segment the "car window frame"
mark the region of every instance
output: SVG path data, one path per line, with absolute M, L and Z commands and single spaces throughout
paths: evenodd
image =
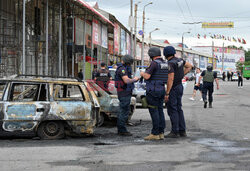
M 80 85 L 76 84 L 68 83 L 53 83 L 52 86 L 52 96 L 54 101 L 65 101 L 63 102 L 68 101 L 72 101 L 70 102 L 75 101 L 79 101 L 86 102 L 87 100 L 87 98 L 86 98 L 84 93 Z M 62 99 L 65 99 L 63 100 L 59 100 L 61 99 L 60 98 L 58 98 L 55 97 L 55 91 L 54 87 L 57 85 L 62 85 L 62 86 L 66 85 L 67 87 L 66 92 L 67 94 L 68 87 L 69 85 L 78 87 L 80 92 L 81 92 L 82 98 L 82 100 L 68 100 L 71 98 L 61 98 Z
M 10 82 L 6 81 L 0 81 L 0 84 L 5 84 L 3 91 L 2 98 L 1 96 L 0 101 L 3 101 L 6 90 L 8 86 L 8 83 Z
M 40 94 L 41 85 L 44 84 L 45 84 L 47 88 L 46 95 L 46 101 L 50 101 L 48 100 L 50 99 L 49 96 L 49 88 L 47 83 L 41 82 L 24 82 L 20 81 L 22 82 L 16 81 L 12 81 L 14 82 L 10 82 L 10 86 L 7 99 L 8 102 L 20 102 L 18 101 L 14 101 L 10 99 L 12 91 L 13 91 L 13 85 L 15 84 L 34 85 L 39 85 L 39 92 Z M 39 102 L 38 98 L 37 96 L 37 100 L 33 101 L 28 101 L 31 102 Z M 45 101 L 41 101 L 44 102 L 45 102 Z

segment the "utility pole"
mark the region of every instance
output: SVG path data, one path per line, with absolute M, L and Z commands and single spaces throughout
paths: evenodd
M 212 65 L 214 69 L 214 41 L 212 41 Z
M 141 2 L 139 2 L 135 4 L 135 10 L 134 8 L 135 12 L 134 21 L 135 21 L 134 26 L 134 51 L 133 52 L 135 58 L 136 56 L 136 49 L 137 35 L 136 37 L 137 33 L 137 16 L 138 4 Z
M 26 11 L 26 7 L 25 9 L 26 5 L 26 0 L 23 0 L 23 49 L 22 64 L 22 74 L 26 74 L 26 52 L 25 45 L 26 41 L 25 43 L 26 39 L 26 33 L 25 35 L 26 31 L 25 33 L 26 27 L 25 28 L 26 21 L 25 19 L 26 15 L 25 17 Z
M 133 45 L 132 47 L 133 39 L 133 27 L 131 24 L 130 31 L 130 51 L 131 49 L 130 53 L 132 56 L 133 52 Z M 130 22 L 133 23 L 134 23 L 133 18 L 133 0 L 130 0 Z
M 223 42 L 222 55 L 222 73 L 224 70 L 224 42 Z
M 184 60 L 184 34 L 187 33 L 189 34 L 191 32 L 184 32 L 182 35 L 182 57 Z

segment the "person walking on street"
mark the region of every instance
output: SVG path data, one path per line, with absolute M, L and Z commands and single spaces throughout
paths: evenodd
M 167 88 L 165 96 L 165 100 L 167 103 L 167 108 L 168 114 L 170 118 L 172 127 L 170 133 L 165 137 L 170 138 L 186 137 L 187 136 L 186 131 L 186 127 L 183 110 L 182 109 L 182 103 L 183 89 L 182 80 L 184 76 L 185 75 L 192 70 L 192 65 L 181 58 L 179 58 L 175 57 L 176 52 L 174 47 L 170 46 L 168 46 L 164 48 L 164 55 L 168 61 L 168 67 L 169 65 L 168 74 Z
M 227 71 L 227 80 L 230 81 L 231 75 L 229 71 Z
M 201 74 L 200 68 L 196 68 L 195 81 L 195 83 L 192 97 L 190 98 L 189 99 L 193 101 L 195 100 L 196 93 L 199 89 L 199 91 L 201 95 L 202 98 L 202 82 L 199 87 L 198 84 L 199 78 Z M 201 97 L 200 101 L 203 101 Z
M 216 81 L 217 87 L 217 91 L 219 88 L 219 82 L 217 77 L 217 73 L 213 71 L 213 67 L 209 65 L 206 70 L 202 72 L 200 77 L 199 80 L 198 85 L 200 85 L 201 80 L 203 77 L 203 82 L 202 95 L 204 103 L 204 108 L 207 108 L 207 103 L 208 101 L 209 103 L 209 108 L 212 108 L 213 97 L 214 85 L 214 80 Z M 209 97 L 207 102 L 207 100 L 207 99 L 207 92 Z
M 130 110 L 130 105 L 132 94 L 132 92 L 134 88 L 134 82 L 138 81 L 139 79 L 138 77 L 134 77 L 132 80 L 132 70 L 131 65 L 132 65 L 134 61 L 133 57 L 129 55 L 126 55 L 122 57 L 122 64 L 117 67 L 115 75 L 115 87 L 117 88 L 117 92 L 119 101 L 120 112 L 117 118 L 117 121 L 118 135 L 125 136 L 132 136 L 132 135 L 127 129 L 125 125 L 128 119 L 128 117 Z
M 224 71 L 222 75 L 223 75 L 223 81 L 225 81 L 226 75 Z
M 240 70 L 237 74 L 238 74 L 238 88 L 243 88 L 243 78 Z
M 78 77 L 82 82 L 83 78 L 83 73 L 81 68 L 78 74 Z
M 97 84 L 98 85 L 104 90 L 107 92 L 108 92 L 108 86 L 109 82 L 112 78 L 112 77 L 108 69 L 106 69 L 106 65 L 103 61 L 101 64 L 101 69 L 98 70 L 95 76 L 95 80 Z
M 164 60 L 162 59 L 161 55 L 161 51 L 159 48 L 153 47 L 149 49 L 148 54 L 152 60 L 151 64 L 150 65 L 146 70 L 145 72 L 141 72 L 141 76 L 146 80 L 146 99 L 149 106 L 148 107 L 152 122 L 153 127 L 150 134 L 143 139 L 148 140 L 157 140 L 164 139 L 165 119 L 164 113 L 163 111 L 163 107 L 165 92 L 165 86 L 167 82 L 168 76 L 168 63 Z
M 231 81 L 233 81 L 233 78 L 232 80 L 234 73 L 235 72 L 231 72 L 230 77 L 231 75 Z
M 94 68 L 92 72 L 92 79 L 95 79 L 95 76 L 97 72 L 97 65 L 94 65 Z

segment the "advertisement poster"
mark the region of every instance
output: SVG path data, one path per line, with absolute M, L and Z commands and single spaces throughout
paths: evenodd
M 193 66 L 198 67 L 199 67 L 199 56 L 195 54 L 196 55 L 192 55 L 194 56 L 193 61 Z
M 85 40 L 87 48 L 89 48 L 90 50 L 91 46 L 91 32 L 92 26 L 91 28 L 91 23 L 87 22 L 86 23 L 86 29 L 85 38 L 86 36 Z
M 98 22 L 98 21 L 93 19 L 93 26 L 92 24 L 93 28 L 93 32 L 92 37 L 93 44 L 100 45 L 100 26 Z
M 84 37 L 84 21 L 79 18 L 75 18 L 75 33 L 74 31 L 75 35 L 75 44 L 78 45 L 83 45 L 84 41 L 83 43 Z
M 107 48 L 108 48 L 108 43 L 107 40 L 108 42 L 107 31 L 107 26 L 103 25 L 102 26 L 102 47 Z
M 126 53 L 126 34 L 125 30 L 121 29 L 121 48 L 120 46 L 121 51 L 121 55 L 125 55 Z
M 127 40 L 126 41 L 127 45 L 126 52 L 127 54 L 131 54 L 131 46 L 130 42 L 131 38 L 130 40 L 130 36 L 127 32 L 126 36 Z
M 108 48 L 109 54 L 113 54 L 114 50 L 114 46 L 113 48 L 114 44 L 115 43 L 111 40 L 109 40 L 108 43 Z
M 115 46 L 114 50 L 115 48 L 115 53 L 119 53 L 119 50 L 120 46 L 119 48 L 120 44 L 120 28 L 118 24 L 116 22 L 114 25 L 114 48 Z
M 141 60 L 141 43 L 137 43 L 136 50 L 136 58 L 137 60 Z
M 199 66 L 201 70 L 207 69 L 206 68 L 205 61 L 205 57 L 200 57 L 200 65 Z
M 193 63 L 194 55 L 189 53 L 187 54 L 185 51 L 184 53 L 184 57 L 186 57 L 187 55 L 186 61 L 190 63 L 191 65 L 195 65 Z

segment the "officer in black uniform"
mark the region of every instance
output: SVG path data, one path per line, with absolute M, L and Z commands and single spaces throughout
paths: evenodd
M 202 95 L 202 96 L 204 103 L 204 108 L 207 108 L 207 92 L 209 97 L 209 98 L 208 102 L 209 100 L 209 108 L 212 108 L 213 97 L 214 85 L 213 83 L 215 79 L 217 85 L 217 89 L 219 89 L 219 82 L 217 76 L 217 72 L 213 72 L 213 67 L 209 65 L 208 67 L 207 65 L 207 70 L 206 70 L 202 72 L 200 78 L 199 77 L 199 82 L 198 86 L 199 85 L 202 78 L 203 77 Z
M 168 46 L 164 48 L 164 56 L 167 58 L 169 67 L 168 76 L 167 88 L 165 98 L 166 103 L 167 101 L 167 106 L 168 114 L 170 118 L 172 127 L 171 132 L 165 137 L 170 138 L 178 138 L 179 136 L 184 137 L 186 137 L 186 128 L 184 116 L 182 108 L 182 103 L 183 89 L 182 80 L 185 74 L 186 75 L 192 69 L 192 65 L 184 60 L 180 58 L 175 57 L 176 52 L 174 47 L 170 46 Z
M 135 76 L 132 80 L 132 70 L 131 65 L 132 65 L 134 61 L 133 57 L 129 55 L 124 55 L 121 60 L 122 62 L 123 63 L 118 65 L 115 75 L 115 86 L 117 89 L 118 98 L 119 100 L 120 112 L 118 116 L 117 121 L 118 135 L 125 136 L 132 136 L 132 135 L 127 129 L 125 125 L 128 119 L 128 117 L 130 110 L 130 106 L 132 94 L 132 92 L 134 88 L 134 82 L 138 81 L 140 79 L 136 77 Z
M 112 77 L 108 69 L 106 69 L 106 65 L 103 61 L 103 63 L 101 63 L 101 69 L 98 70 L 95 76 L 96 83 L 100 86 L 103 90 L 108 91 L 108 86 L 109 82 L 112 78 Z
M 165 119 L 163 109 L 163 105 L 165 94 L 165 86 L 167 82 L 168 76 L 168 63 L 164 60 L 162 59 L 161 55 L 161 51 L 159 48 L 153 47 L 149 49 L 148 54 L 152 60 L 150 66 L 146 69 L 145 73 L 141 71 L 141 75 L 146 81 L 146 97 L 148 105 L 149 105 L 148 108 L 151 116 L 152 122 L 153 127 L 150 135 L 144 138 L 146 140 L 157 140 L 164 139 Z

